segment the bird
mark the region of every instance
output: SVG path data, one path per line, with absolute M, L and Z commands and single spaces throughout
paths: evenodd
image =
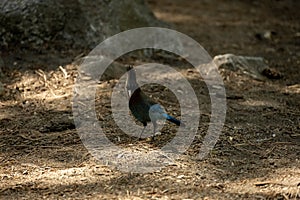
M 129 108 L 132 114 L 138 121 L 142 123 L 144 127 L 142 131 L 139 136 L 139 140 L 140 139 L 144 131 L 147 126 L 148 122 L 152 122 L 153 126 L 153 136 L 155 135 L 157 128 L 157 121 L 160 120 L 167 120 L 177 125 L 178 126 L 185 126 L 184 123 L 177 119 L 167 114 L 165 110 L 161 105 L 154 101 L 148 96 L 143 92 L 137 83 L 136 78 L 136 73 L 132 66 L 128 66 L 127 69 L 127 79 L 125 85 L 126 93 L 129 100 Z

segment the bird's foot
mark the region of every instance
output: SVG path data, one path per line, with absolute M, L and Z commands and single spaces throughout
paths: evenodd
M 155 133 L 154 132 L 153 137 L 162 135 L 162 133 L 158 131 L 158 132 Z
M 147 138 L 147 141 L 154 141 L 156 136 L 159 136 L 163 134 L 160 132 L 155 132 L 151 137 Z

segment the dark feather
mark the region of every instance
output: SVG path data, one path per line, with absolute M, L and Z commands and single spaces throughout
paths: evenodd
M 174 123 L 179 126 L 184 124 L 175 118 L 166 114 L 165 110 L 158 104 L 148 97 L 139 87 L 136 80 L 136 76 L 135 71 L 131 68 L 133 67 L 128 67 L 128 71 L 129 70 L 126 82 L 126 89 L 129 100 L 129 107 L 132 114 L 138 121 L 142 123 L 144 127 L 146 127 L 148 122 L 152 122 L 154 126 L 154 134 L 156 130 L 156 120 L 162 119 L 166 119 L 171 122 Z M 149 116 L 149 113 L 150 109 L 152 113 Z M 151 120 L 150 116 L 151 115 L 152 119 Z

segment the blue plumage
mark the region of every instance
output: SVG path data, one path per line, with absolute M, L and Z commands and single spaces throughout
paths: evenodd
M 182 125 L 181 121 L 180 121 L 173 117 L 166 114 L 167 115 L 166 118 L 167 120 L 179 126 Z

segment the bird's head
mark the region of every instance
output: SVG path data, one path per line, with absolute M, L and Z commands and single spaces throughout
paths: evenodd
M 134 91 L 139 87 L 136 80 L 136 74 L 135 70 L 132 65 L 128 65 L 130 66 L 127 66 L 127 74 L 126 87 L 128 98 L 130 98 Z

